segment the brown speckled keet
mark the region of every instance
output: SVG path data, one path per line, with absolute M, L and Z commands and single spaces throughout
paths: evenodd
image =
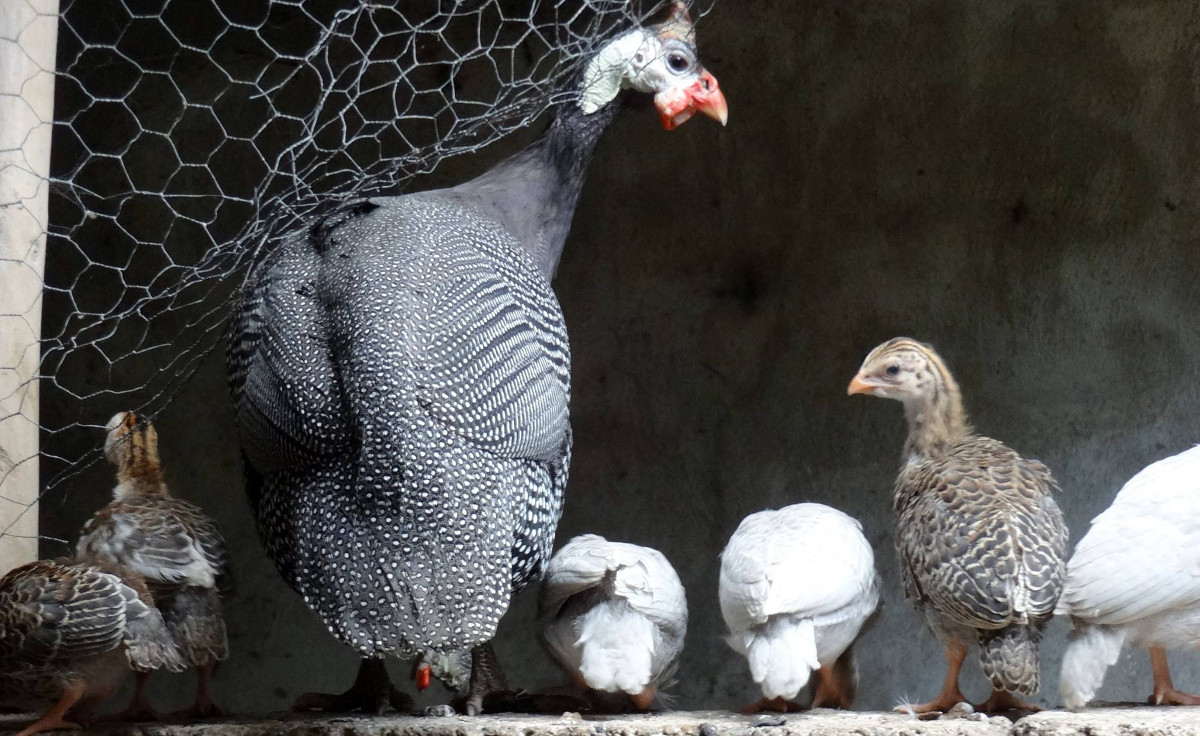
M 157 433 L 150 421 L 131 412 L 121 412 L 109 421 L 105 448 L 108 459 L 117 466 L 117 484 L 113 492 L 114 500 L 97 512 L 84 526 L 77 547 L 78 554 L 121 565 L 143 575 L 173 638 L 187 662 L 199 671 L 196 702 L 184 715 L 209 716 L 219 712 L 211 698 L 209 684 L 216 662 L 228 658 L 228 641 L 221 600 L 232 592 L 233 582 L 226 546 L 214 520 L 198 507 L 171 495 L 164 480 L 157 447 Z M 148 673 L 138 676 L 135 693 L 125 716 L 145 721 L 157 715 L 143 696 Z
M 909 425 L 903 464 L 895 484 L 893 503 L 897 518 L 896 542 L 906 594 L 919 605 L 945 649 L 951 670 L 937 699 L 911 708 L 916 713 L 946 710 L 965 699 L 958 687 L 958 671 L 969 647 L 978 643 L 981 668 L 995 690 L 980 710 L 1037 709 L 1016 699 L 1012 694 L 1035 694 L 1040 687 L 1038 649 L 1041 629 L 1051 616 L 1063 587 L 1068 532 L 1052 494 L 1059 489 L 1049 470 L 1040 462 L 1025 459 L 999 441 L 977 435 L 966 420 L 958 385 L 931 347 L 907 338 L 896 338 L 877 347 L 866 359 L 848 391 L 903 401 Z
M 0 693 L 7 702 L 24 705 L 34 701 L 55 702 L 37 722 L 20 732 L 20 736 L 88 722 L 95 707 L 110 694 L 129 667 L 143 673 L 164 667 L 179 672 L 185 665 L 141 577 L 132 571 L 93 561 L 55 560 L 25 564 L 0 578 Z

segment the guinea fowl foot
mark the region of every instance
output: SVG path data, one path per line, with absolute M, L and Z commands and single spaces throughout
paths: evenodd
M 217 718 L 226 715 L 213 701 L 209 687 L 215 667 L 215 662 L 211 662 L 197 668 L 198 678 L 196 697 L 192 706 L 172 713 L 171 718 L 187 720 Z
M 380 714 L 390 705 L 405 712 L 411 708 L 411 699 L 393 687 L 382 659 L 363 658 L 354 683 L 351 688 L 341 694 L 307 693 L 300 695 L 293 703 L 292 710 L 296 712 L 316 711 L 335 712 L 360 712 L 370 714 Z
M 1041 712 L 1041 707 L 1019 699 L 1011 693 L 1000 690 L 993 690 L 992 696 L 975 708 L 976 712 L 991 713 L 1000 713 L 1012 711 Z
M 807 708 L 799 704 L 781 697 L 773 698 L 767 698 L 765 697 L 740 709 L 743 715 L 751 715 L 762 712 L 794 713 L 801 712 L 805 712 Z
M 16 736 L 28 736 L 45 731 L 64 729 L 78 730 L 82 726 L 76 722 L 64 720 L 65 714 L 73 708 L 81 699 L 85 691 L 85 687 L 82 683 L 67 688 L 57 703 L 47 710 L 39 719 L 17 733 Z
M 485 712 L 485 705 L 488 711 L 506 710 L 503 704 L 510 700 L 512 695 L 498 663 L 497 657 L 489 642 L 471 649 L 472 665 L 468 693 L 463 699 L 456 701 L 455 706 L 460 712 L 470 716 L 478 715 Z
M 894 710 L 899 713 L 921 716 L 935 716 L 949 711 L 960 703 L 965 703 L 969 702 L 956 685 L 951 691 L 944 690 L 933 700 L 919 704 L 904 704 L 897 706 Z
M 1150 653 L 1154 676 L 1154 690 L 1148 702 L 1155 705 L 1200 705 L 1200 696 L 1182 692 L 1175 689 L 1171 678 L 1165 649 L 1158 647 L 1151 647 Z

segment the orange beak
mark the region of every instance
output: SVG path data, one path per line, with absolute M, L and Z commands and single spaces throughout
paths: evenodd
M 856 375 L 851 381 L 847 390 L 847 395 L 862 394 L 873 394 L 876 386 L 864 380 L 860 375 Z
M 708 70 L 703 70 L 694 84 L 687 88 L 675 88 L 661 92 L 655 96 L 655 104 L 659 111 L 661 122 L 665 130 L 672 130 L 691 118 L 697 111 L 718 121 L 724 126 L 727 122 L 728 116 L 727 103 L 715 77 Z
M 421 663 L 418 667 L 414 675 L 415 683 L 419 691 L 423 691 L 429 687 L 431 683 L 431 666 L 427 663 Z

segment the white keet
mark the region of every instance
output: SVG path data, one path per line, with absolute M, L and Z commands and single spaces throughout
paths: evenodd
M 754 513 L 743 520 L 722 553 L 719 586 L 720 610 L 729 629 L 728 645 L 747 658 L 754 682 L 761 686 L 764 698 L 783 708 L 779 700 L 795 698 L 815 670 L 823 673 L 813 705 L 848 707 L 853 689 L 852 673 L 834 674 L 834 664 L 848 649 L 879 602 L 878 581 L 872 548 L 862 533 L 860 522 L 840 511 L 817 503 L 805 503 Z
M 573 538 L 554 555 L 548 566 L 541 589 L 539 621 L 542 638 L 553 657 L 578 682 L 598 691 L 628 693 L 639 708 L 646 709 L 673 674 L 687 628 L 687 606 L 684 588 L 671 564 L 658 550 L 612 541 L 590 534 Z

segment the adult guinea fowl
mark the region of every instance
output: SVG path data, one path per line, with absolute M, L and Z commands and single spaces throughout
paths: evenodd
M 117 481 L 112 501 L 94 514 L 85 525 L 77 544 L 77 554 L 113 563 L 142 575 L 170 632 L 186 661 L 197 669 L 197 691 L 193 706 L 178 715 L 190 717 L 205 717 L 220 714 L 208 690 L 216 663 L 228 657 L 228 638 L 222 610 L 224 598 L 232 592 L 233 581 L 227 549 L 215 521 L 200 508 L 171 494 L 166 484 L 158 452 L 157 430 L 149 420 L 127 411 L 116 414 L 108 421 L 105 448 L 106 456 L 117 468 Z M 136 673 L 135 691 L 123 717 L 132 720 L 148 720 L 158 717 L 144 695 L 150 672 Z
M 110 694 L 130 667 L 143 673 L 164 667 L 178 672 L 184 668 L 183 661 L 139 574 L 93 560 L 43 560 L 20 566 L 0 578 L 0 701 L 23 704 L 32 701 L 50 701 L 55 703 L 36 721 L 16 736 L 25 736 L 45 730 L 75 728 L 91 719 L 95 707 Z
M 674 568 L 659 550 L 621 542 L 611 542 L 597 535 L 587 534 L 573 538 L 550 559 L 540 591 L 539 614 L 541 639 L 556 661 L 581 685 L 599 692 L 626 693 L 638 710 L 649 710 L 662 687 L 670 681 L 683 648 L 688 616 L 685 590 Z
M 604 45 L 585 67 L 573 101 L 564 103 L 540 140 L 479 177 L 458 187 L 354 203 L 282 245 L 255 270 L 232 323 L 229 363 L 239 436 L 247 467 L 247 489 L 262 540 L 282 575 L 336 636 L 364 657 L 355 686 L 342 695 L 302 695 L 298 708 L 375 710 L 403 702 L 388 681 L 381 658 L 471 650 L 472 671 L 465 711 L 475 714 L 498 678 L 489 642 L 513 594 L 538 576 L 551 550 L 570 462 L 569 353 L 562 313 L 549 283 L 555 271 L 593 148 L 621 105 L 623 87 L 652 94 L 667 129 L 700 111 L 724 122 L 727 108 L 715 78 L 697 62 L 691 21 L 680 2 L 663 24 L 628 31 Z
M 848 387 L 848 394 L 865 394 L 902 401 L 910 430 L 904 449 L 904 462 L 894 485 L 893 505 L 897 518 L 896 542 L 906 594 L 918 604 L 945 651 L 949 669 L 940 694 L 931 702 L 897 709 L 919 713 L 946 711 L 965 699 L 958 686 L 959 671 L 970 645 L 978 643 L 981 668 L 995 690 L 978 710 L 993 712 L 1015 709 L 1037 710 L 1036 706 L 1018 700 L 1012 693 L 1031 695 L 1039 690 L 1039 642 L 1042 628 L 1052 615 L 1064 583 L 1067 529 L 1052 493 L 1059 489 L 1046 465 L 1025 459 L 999 441 L 978 435 L 968 424 L 958 386 L 940 357 L 929 346 L 907 338 L 895 338 L 873 349 Z
M 1116 661 L 1125 644 L 1149 648 L 1155 681 L 1150 699 L 1153 704 L 1200 705 L 1200 696 L 1175 690 L 1167 664 L 1166 648 L 1193 648 L 1200 645 L 1200 447 L 1196 447 L 1149 465 L 1127 482 L 1108 509 L 1095 518 L 1071 558 L 1058 612 L 1069 616 L 1073 627 L 1064 656 L 1060 684 L 1064 705 L 1077 709 L 1090 701 L 1103 681 L 1107 668 Z
M 739 525 L 721 555 L 719 598 L 722 615 L 730 632 L 727 641 L 733 649 L 747 658 L 753 680 L 762 687 L 763 699 L 743 709 L 747 713 L 766 709 L 784 712 L 803 709 L 791 701 L 807 685 L 813 672 L 819 676 L 811 707 L 851 707 L 856 683 L 850 646 L 879 603 L 879 585 L 872 548 L 862 532 L 860 522 L 840 511 L 818 503 L 802 503 L 749 515 Z

